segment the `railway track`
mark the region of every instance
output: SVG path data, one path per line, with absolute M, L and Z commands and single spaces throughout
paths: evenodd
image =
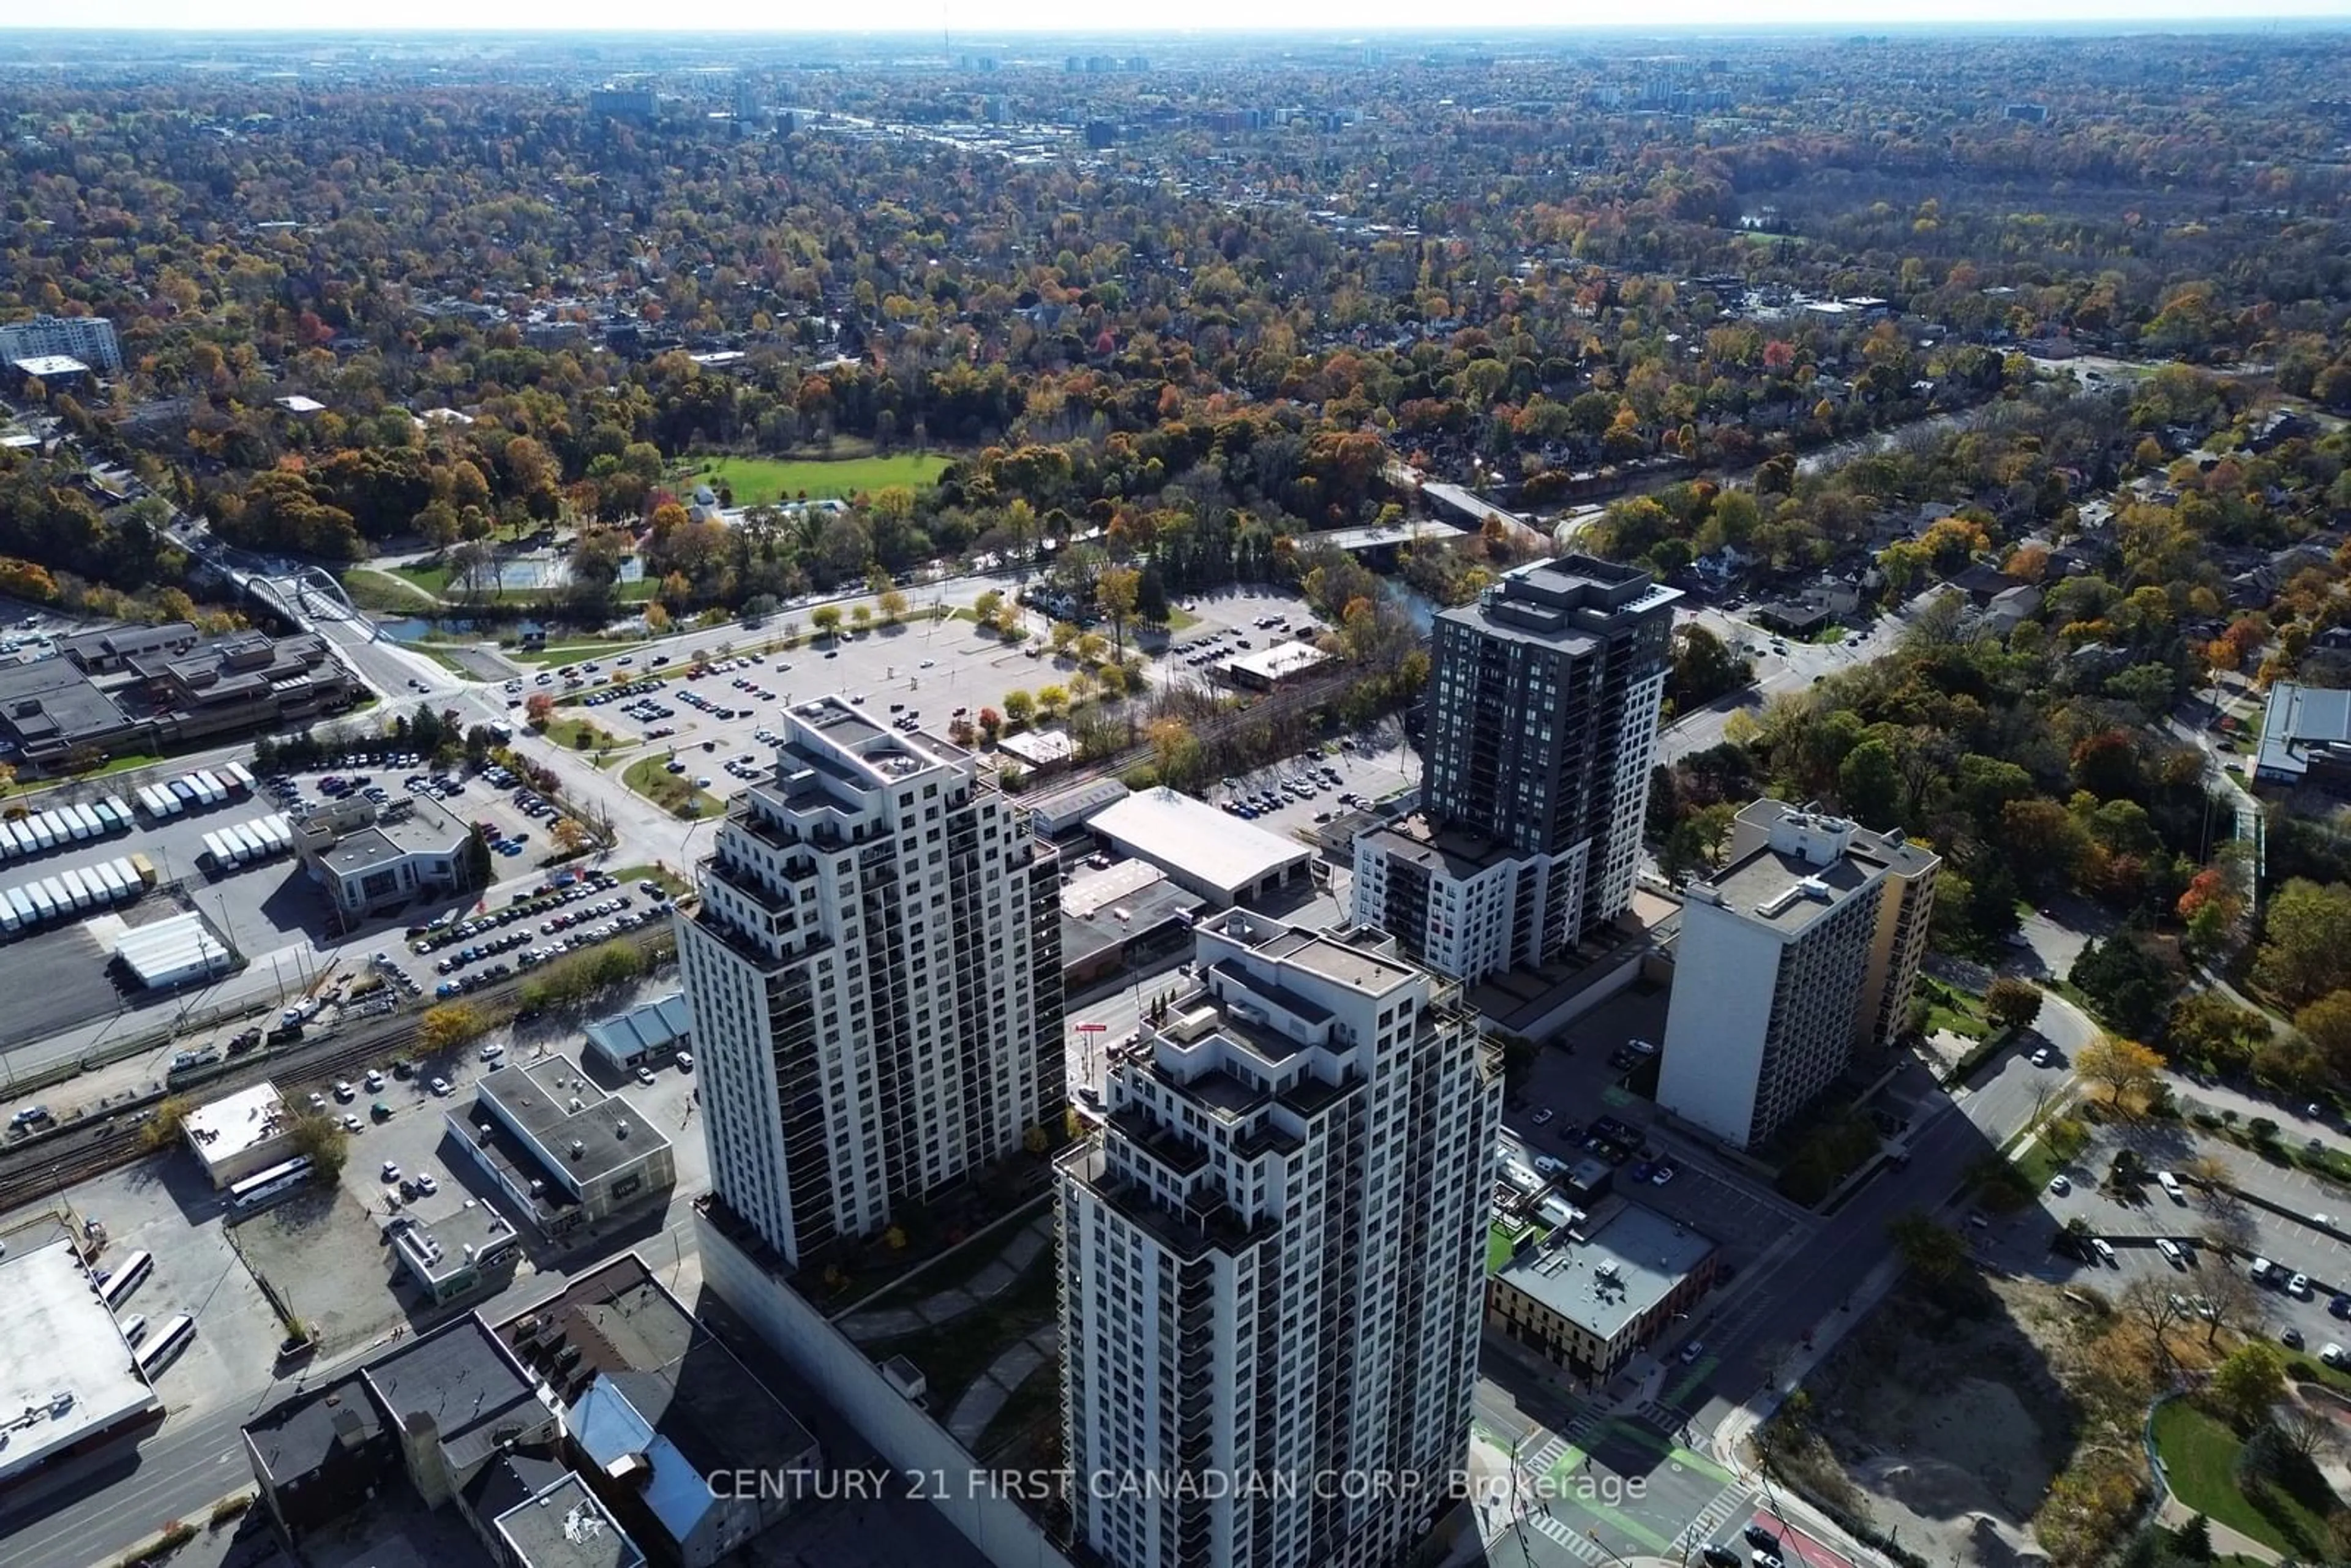
M 275 1081 L 287 1103 L 295 1103 L 314 1086 L 322 1090 L 339 1077 L 354 1077 L 411 1052 L 420 1034 L 420 1014 L 404 1012 L 264 1054 L 232 1061 L 221 1073 L 167 1091 L 213 1099 L 264 1081 Z M 126 1103 L 99 1118 L 68 1124 L 65 1130 L 0 1151 L 0 1216 L 39 1200 L 80 1182 L 133 1163 L 149 1154 L 139 1134 L 147 1111 L 164 1095 L 134 1104 Z M 512 1002 L 528 976 L 525 972 L 473 994 L 468 1002 Z M 670 935 L 668 925 L 656 924 L 618 938 L 648 949 Z M 419 1061 L 419 1078 L 430 1076 L 429 1063 Z

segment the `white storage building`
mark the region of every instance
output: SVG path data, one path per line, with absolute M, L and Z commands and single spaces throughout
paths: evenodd
M 1092 817 L 1088 825 L 1102 841 L 1123 853 L 1158 865 L 1172 881 L 1220 909 L 1272 892 L 1302 877 L 1312 852 L 1306 845 L 1256 828 L 1192 797 L 1163 787 L 1129 796 Z
M 235 954 L 211 932 L 200 914 L 189 913 L 130 929 L 119 940 L 115 953 L 139 984 L 150 989 L 163 988 L 223 974 L 235 966 Z

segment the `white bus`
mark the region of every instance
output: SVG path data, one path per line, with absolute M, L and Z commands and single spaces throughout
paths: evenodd
M 233 1213 L 243 1214 L 255 1212 L 289 1195 L 311 1178 L 312 1163 L 308 1157 L 298 1157 L 264 1170 L 232 1186 L 229 1190 L 229 1203 Z
M 156 1335 L 136 1353 L 134 1364 L 141 1375 L 150 1380 L 183 1351 L 194 1335 L 195 1328 L 194 1320 L 185 1313 L 174 1316 Z
M 153 1258 L 151 1252 L 141 1250 L 133 1253 L 112 1270 L 101 1291 L 102 1299 L 110 1311 L 118 1312 L 152 1270 Z

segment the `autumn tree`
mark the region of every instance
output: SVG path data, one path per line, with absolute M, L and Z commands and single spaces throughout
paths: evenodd
M 1153 748 L 1160 782 L 1172 788 L 1181 786 L 1190 776 L 1199 755 L 1199 744 L 1190 727 L 1181 719 L 1171 716 L 1156 719 L 1147 727 L 1146 737 Z
M 308 1113 L 296 1116 L 288 1131 L 293 1149 L 311 1162 L 315 1178 L 323 1183 L 334 1181 L 347 1162 L 349 1134 L 334 1117 L 322 1113 Z
M 2073 1066 L 2079 1076 L 2104 1088 L 2108 1102 L 2118 1110 L 2134 1114 L 2142 1110 L 2159 1084 L 2164 1063 L 2161 1055 L 2141 1043 L 2111 1034 L 2103 1034 L 2077 1052 Z
M 1113 623 L 1118 659 L 1124 660 L 1123 626 L 1135 611 L 1139 594 L 1141 575 L 1135 569 L 1124 567 L 1107 567 L 1097 576 L 1094 585 L 1095 601 L 1102 612 Z
M 427 1054 L 439 1054 L 456 1050 L 481 1037 L 488 1030 L 488 1020 L 478 1008 L 465 1002 L 446 1002 L 427 1009 L 419 1021 L 418 1042 Z
M 1002 705 L 1006 719 L 1015 725 L 1025 725 L 1033 717 L 1036 710 L 1036 700 L 1027 690 L 1014 689 L 1005 694 Z
M 2341 883 L 2323 884 L 2295 877 L 2272 895 L 2263 922 L 2263 940 L 2254 963 L 2254 977 L 2262 985 L 2297 1007 L 2351 985 L 2351 887 Z
M 544 729 L 551 720 L 556 708 L 555 698 L 547 693 L 534 693 L 526 700 L 525 710 L 527 723 L 534 729 Z
M 2294 1024 L 2325 1059 L 2338 1078 L 2351 1079 L 2351 989 L 2335 989 L 2301 1008 L 2294 1013 Z
M 2002 976 L 1993 980 L 1985 994 L 1984 1006 L 1987 1018 L 1997 1028 L 2014 1032 L 2031 1027 L 2040 1014 L 2043 998 L 2040 988 L 2015 977 Z
M 826 604 L 818 607 L 811 612 L 810 621 L 818 635 L 822 638 L 837 638 L 842 623 L 843 614 L 839 605 Z

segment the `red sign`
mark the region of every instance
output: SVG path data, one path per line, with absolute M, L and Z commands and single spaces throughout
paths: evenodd
M 1108 1025 L 1099 1022 L 1081 1022 L 1074 1026 L 1077 1032 L 1085 1033 L 1092 1033 L 1106 1032 Z

